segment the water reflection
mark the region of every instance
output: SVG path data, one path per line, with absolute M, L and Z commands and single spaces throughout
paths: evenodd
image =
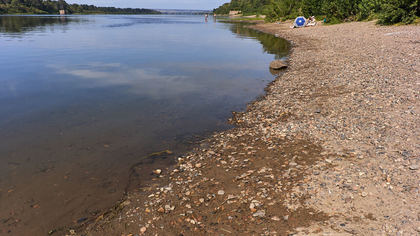
M 146 96 L 155 98 L 160 97 L 173 97 L 183 93 L 200 91 L 200 88 L 197 88 L 198 83 L 193 83 L 194 77 L 183 75 L 174 75 L 164 74 L 159 68 L 134 68 L 118 63 L 105 63 L 98 62 L 82 65 L 76 65 L 72 66 L 64 65 L 50 65 L 50 68 L 55 70 L 57 74 L 66 75 L 71 77 L 74 79 L 78 78 L 83 80 L 83 88 L 90 88 L 123 86 L 128 89 L 126 91 L 136 94 L 141 94 Z M 166 84 L 163 87 L 161 83 Z
M 230 24 L 230 30 L 237 35 L 241 37 L 249 38 L 249 37 L 257 39 L 261 43 L 263 47 L 264 52 L 275 55 L 276 59 L 279 59 L 287 56 L 287 54 L 290 49 L 290 44 L 287 40 L 273 36 L 275 35 L 267 34 L 246 27 L 250 23 L 236 23 L 234 24 Z
M 218 96 L 222 96 L 228 94 L 231 98 L 240 99 L 244 95 L 242 91 L 250 91 L 249 85 L 251 81 L 246 81 L 239 83 L 235 86 L 227 86 L 227 82 L 215 77 L 219 76 L 218 71 L 228 70 L 232 73 L 241 74 L 248 69 L 249 70 L 250 65 L 240 65 L 232 63 L 226 63 L 222 65 L 208 65 L 199 63 L 184 65 L 180 64 L 164 65 L 160 68 L 145 68 L 131 67 L 118 63 L 108 63 L 97 62 L 93 63 L 71 65 L 53 64 L 48 66 L 61 78 L 71 78 L 75 84 L 74 79 L 79 79 L 79 83 L 82 88 L 116 87 L 124 88 L 126 92 L 156 99 L 169 99 L 192 93 L 207 95 L 202 92 L 209 88 L 214 88 L 213 95 Z M 240 81 L 239 80 L 231 78 L 229 84 Z M 209 71 L 205 74 L 199 74 L 203 71 Z M 202 76 L 199 81 L 196 76 Z M 179 73 L 173 73 L 175 69 Z
M 47 16 L 43 17 L 37 16 L 0 16 L 0 32 L 10 36 L 18 36 L 35 30 L 40 31 L 44 31 L 47 26 L 62 25 L 66 25 L 72 22 L 77 22 L 81 19 L 62 16 Z

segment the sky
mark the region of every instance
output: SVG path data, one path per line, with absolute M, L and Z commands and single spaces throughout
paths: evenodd
M 68 0 L 65 2 L 71 3 L 86 4 L 100 6 L 110 6 L 122 8 L 138 8 L 161 9 L 183 9 L 206 10 L 211 10 L 223 4 L 223 3 L 230 2 L 230 0 Z

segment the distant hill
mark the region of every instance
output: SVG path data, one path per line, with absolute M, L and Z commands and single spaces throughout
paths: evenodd
M 54 1 L 50 0 L 0 0 L 0 14 L 59 14 L 59 10 L 64 10 L 66 14 L 162 14 L 158 11 L 149 9 L 127 8 L 103 7 L 98 7 L 93 5 L 79 4 L 69 4 L 63 0 Z
M 176 9 L 155 9 L 158 11 L 162 13 L 163 14 L 172 14 L 189 15 L 193 15 L 208 14 L 212 13 L 212 10 L 194 10 Z

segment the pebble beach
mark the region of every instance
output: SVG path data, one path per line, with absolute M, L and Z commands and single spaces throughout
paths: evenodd
M 288 66 L 267 88 L 264 96 L 249 104 L 245 112 L 234 113 L 230 121 L 236 128 L 213 134 L 188 153 L 178 157 L 175 166 L 155 170 L 153 180 L 138 191 L 130 193 L 112 209 L 81 226 L 64 229 L 66 235 L 295 235 L 420 235 L 420 148 L 419 131 L 420 53 L 420 27 L 415 25 L 401 26 L 379 26 L 372 22 L 353 22 L 327 26 L 321 25 L 290 30 L 290 23 L 272 24 L 255 24 L 252 28 L 287 39 L 292 43 L 292 50 L 287 62 Z

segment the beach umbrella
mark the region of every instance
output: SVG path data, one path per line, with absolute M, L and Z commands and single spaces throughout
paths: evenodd
M 301 16 L 300 16 L 296 18 L 294 22 L 295 27 L 304 27 L 306 25 L 307 21 L 305 17 Z

